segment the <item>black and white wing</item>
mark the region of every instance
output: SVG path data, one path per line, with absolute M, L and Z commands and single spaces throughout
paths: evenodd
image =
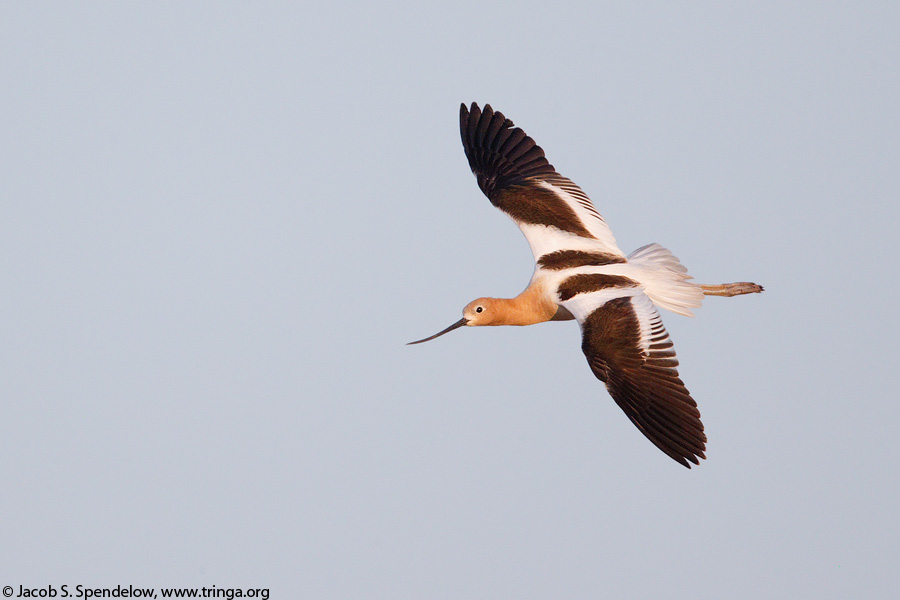
M 576 275 L 563 282 L 558 289 L 562 303 L 575 317 L 582 327 L 582 349 L 593 372 L 606 386 L 611 396 L 635 426 L 664 453 L 688 468 L 704 457 L 706 437 L 698 408 L 677 372 L 678 361 L 671 340 L 653 303 L 638 286 L 629 286 L 617 276 L 597 275 L 593 281 L 569 281 L 581 276 Z M 602 281 L 611 277 L 619 281 Z
M 529 242 L 536 261 L 543 256 L 560 251 L 591 251 L 624 261 L 625 256 L 617 246 L 613 234 L 586 194 L 573 182 L 559 174 L 547 160 L 542 149 L 528 136 L 501 113 L 486 105 L 482 111 L 474 102 L 470 108 L 460 105 L 460 128 L 462 141 L 468 161 L 480 188 L 492 203 L 515 221 Z

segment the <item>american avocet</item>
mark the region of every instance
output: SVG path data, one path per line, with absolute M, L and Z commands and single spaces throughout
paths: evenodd
M 463 103 L 460 112 L 460 130 L 465 153 L 479 186 L 491 203 L 512 218 L 527 238 L 536 262 L 534 274 L 527 288 L 514 299 L 478 298 L 464 307 L 462 319 L 436 334 L 410 344 L 426 342 L 463 326 L 528 325 L 548 321 L 577 320 L 582 329 L 582 349 L 595 376 L 605 383 L 610 395 L 642 433 L 662 451 L 686 467 L 704 457 L 706 437 L 697 406 L 678 375 L 676 355 L 656 306 L 691 317 L 691 308 L 701 307 L 704 295 L 731 296 L 764 291 L 761 285 L 745 282 L 705 286 L 689 282 L 687 271 L 670 251 L 655 243 L 641 247 L 627 256 L 618 248 L 610 229 L 584 192 L 572 181 L 560 175 L 547 160 L 542 149 L 514 123 L 486 104 L 483 111 L 474 102 L 468 110 Z

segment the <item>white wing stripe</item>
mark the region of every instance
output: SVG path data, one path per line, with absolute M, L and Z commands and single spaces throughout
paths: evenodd
M 565 180 L 571 187 L 571 192 L 563 187 L 556 185 L 545 180 L 536 180 L 537 185 L 552 192 L 564 201 L 576 214 L 584 226 L 600 243 L 604 251 L 624 256 L 622 252 L 618 247 L 615 239 L 609 227 L 584 193 L 575 184 Z M 595 242 L 594 248 L 598 248 Z M 540 255 L 536 254 L 536 258 Z

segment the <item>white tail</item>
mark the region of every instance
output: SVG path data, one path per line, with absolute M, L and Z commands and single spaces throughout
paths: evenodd
M 646 293 L 657 306 L 685 316 L 693 316 L 690 308 L 699 308 L 702 304 L 704 293 L 700 286 L 688 281 L 693 278 L 687 274 L 687 270 L 669 250 L 658 244 L 654 243 L 636 249 L 627 258 L 629 263 L 639 268 L 641 272 L 640 282 L 644 287 Z

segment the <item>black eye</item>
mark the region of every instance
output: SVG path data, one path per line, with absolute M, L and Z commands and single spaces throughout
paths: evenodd
M 477 313 L 482 313 L 484 309 L 483 308 L 482 306 L 478 306 L 475 311 Z

